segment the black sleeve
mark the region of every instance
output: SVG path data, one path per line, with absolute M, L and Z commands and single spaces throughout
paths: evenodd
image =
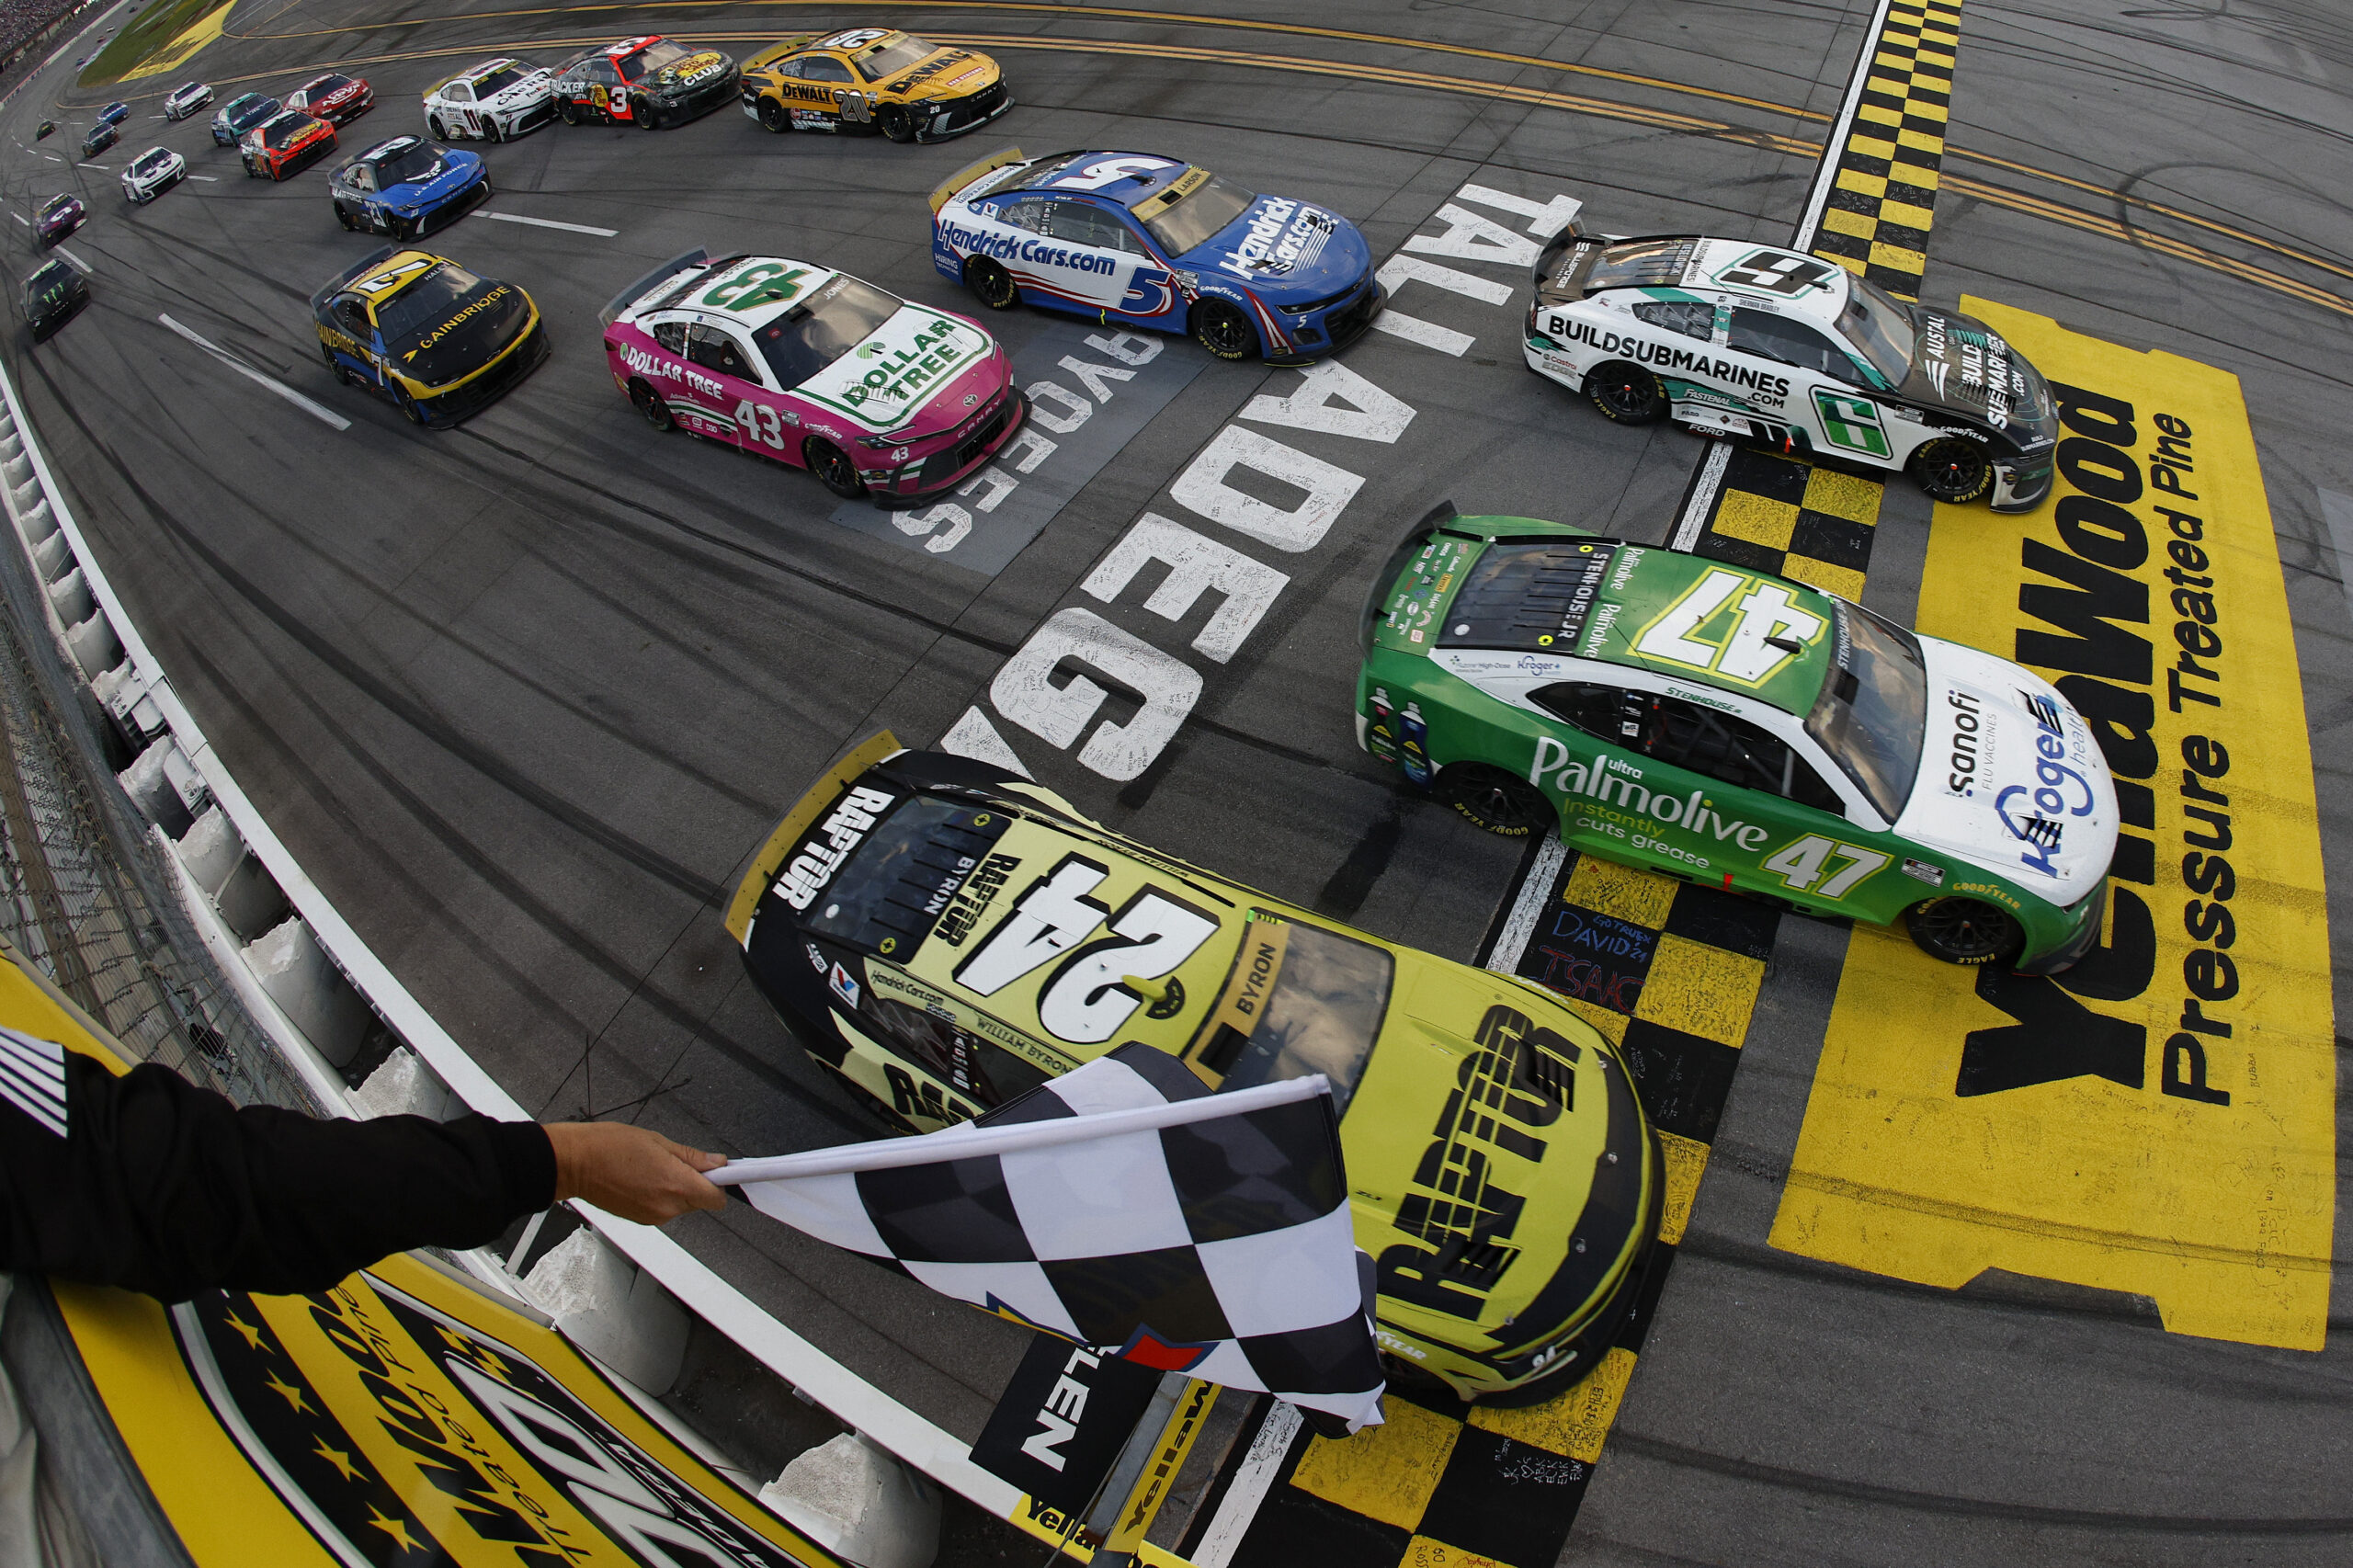
M 216 1286 L 273 1294 L 318 1290 L 391 1254 L 426 1244 L 465 1248 L 494 1240 L 515 1219 L 550 1206 L 556 1169 L 551 1142 L 538 1125 L 470 1115 L 444 1123 L 415 1116 L 322 1120 L 267 1106 L 241 1108 L 152 1063 L 116 1076 L 96 1060 L 68 1051 L 55 1063 L 0 1051 L 0 1268 L 132 1289 L 172 1301 Z M 18 1074 L 47 1066 L 62 1082 L 27 1084 Z

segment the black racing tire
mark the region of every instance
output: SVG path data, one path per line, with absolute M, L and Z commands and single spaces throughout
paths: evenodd
M 804 441 L 802 451 L 805 465 L 829 491 L 846 499 L 857 499 L 867 494 L 867 487 L 858 475 L 854 461 L 842 449 L 820 437 L 811 437 Z
M 1434 784 L 1435 796 L 1481 830 L 1505 837 L 1523 838 L 1541 828 L 1557 827 L 1558 818 L 1547 798 L 1524 779 L 1489 764 L 1456 763 L 1442 769 Z
M 980 256 L 967 257 L 963 268 L 963 279 L 967 288 L 983 305 L 990 309 L 1002 311 L 1013 309 L 1020 302 L 1017 286 L 1009 272 L 991 257 Z
M 567 126 L 576 127 L 581 122 L 578 107 L 571 97 L 558 97 L 556 105 L 557 117 Z
M 657 432 L 669 433 L 676 428 L 676 423 L 665 400 L 642 380 L 632 379 L 628 389 L 631 401 L 637 410 Z
M 1615 423 L 1632 426 L 1654 424 L 1667 414 L 1670 401 L 1654 372 L 1627 360 L 1607 361 L 1586 374 L 1585 392 L 1603 415 Z
M 756 116 L 759 122 L 768 132 L 779 134 L 790 132 L 793 128 L 791 119 L 779 99 L 763 97 L 757 100 Z
M 436 141 L 445 141 L 449 139 L 447 130 L 437 115 L 428 115 L 427 119 L 428 137 Z
M 1233 302 L 1212 297 L 1199 301 L 1193 309 L 1190 331 L 1194 339 L 1215 357 L 1228 360 L 1239 360 L 1256 356 L 1260 347 L 1258 334 L 1248 317 Z
M 394 399 L 403 415 L 412 424 L 421 427 L 426 425 L 427 420 L 426 413 L 411 395 L 403 389 L 394 387 Z
M 483 119 L 483 140 L 489 143 L 495 144 L 502 142 L 505 139 L 498 123 L 494 117 L 487 117 Z
M 1927 442 L 1915 451 L 1906 466 L 1915 483 L 1924 492 L 1938 502 L 1958 505 L 1978 500 L 1992 487 L 1994 465 L 1990 455 L 1981 443 L 1963 437 L 1946 437 Z
M 642 97 L 633 97 L 630 103 L 631 122 L 639 128 L 651 131 L 662 129 L 662 123 L 655 109 L 647 99 Z
M 358 227 L 347 210 L 339 201 L 333 205 L 336 218 L 341 227 L 347 232 L 354 232 Z
M 331 347 L 322 340 L 321 345 L 322 354 L 327 368 L 339 384 L 347 386 L 351 384 L 351 376 L 348 369 L 335 354 Z
M 908 143 L 914 142 L 916 134 L 913 118 L 904 105 L 884 105 L 876 113 L 876 125 L 886 138 L 895 143 Z
M 2014 915 L 1995 905 L 1972 898 L 1950 895 L 1924 901 L 1905 911 L 1904 924 L 1917 947 L 1940 961 L 1969 967 L 2009 961 L 2023 946 L 2023 932 Z

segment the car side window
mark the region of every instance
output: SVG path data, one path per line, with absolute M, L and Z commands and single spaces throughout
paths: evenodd
M 366 308 L 362 301 L 354 297 L 344 296 L 334 302 L 331 312 L 338 325 L 363 343 L 371 339 L 372 332 Z
M 1856 384 L 1862 384 L 1862 376 L 1850 358 L 1813 328 L 1760 312 L 1737 307 L 1733 308 L 1728 346 L 1735 351 L 1749 353 Z
M 651 334 L 661 347 L 672 354 L 683 357 L 687 354 L 686 342 L 687 324 L 674 321 L 659 324 L 653 327 Z
M 472 85 L 462 80 L 449 85 L 446 90 L 446 97 L 455 102 L 472 102 L 473 98 Z
M 1786 741 L 1736 715 L 1671 697 L 1587 683 L 1558 683 L 1529 693 L 1530 700 L 1598 738 L 1665 765 L 1684 768 L 1737 787 L 1765 791 L 1834 815 L 1845 815 L 1843 801 Z
M 692 327 L 688 339 L 688 358 L 696 364 L 745 381 L 757 381 L 758 378 L 750 366 L 747 356 L 731 334 L 720 329 L 698 324 Z
M 781 62 L 772 68 L 779 77 L 790 79 L 801 79 L 804 74 L 803 68 L 804 62 L 799 58 L 793 58 Z
M 802 67 L 801 74 L 807 80 L 826 83 L 852 84 L 855 80 L 847 65 L 832 56 L 808 56 L 801 62 Z
M 1007 203 L 996 210 L 999 220 L 1010 225 L 1034 233 L 1044 233 L 1046 230 L 1048 210 L 1052 204 L 1042 199 L 1030 198 Z
M 365 165 L 355 167 L 351 172 L 350 182 L 355 188 L 364 191 L 374 191 L 377 187 L 373 170 Z
M 620 85 L 620 80 L 617 67 L 608 60 L 600 58 L 589 63 L 585 74 L 587 81 L 609 86 Z
M 1636 318 L 1653 325 L 1704 341 L 1712 337 L 1714 307 L 1706 301 L 1652 301 L 1636 303 L 1631 308 Z

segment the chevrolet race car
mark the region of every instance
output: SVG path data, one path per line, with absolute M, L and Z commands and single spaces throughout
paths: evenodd
M 80 270 L 63 260 L 51 258 L 28 276 L 22 288 L 22 307 L 35 342 L 45 340 L 88 303 L 90 294 L 87 280 Z
M 42 140 L 54 132 L 57 128 L 53 120 L 44 119 L 39 122 L 36 131 L 36 141 Z
M 615 382 L 657 430 L 678 429 L 813 472 L 834 493 L 893 507 L 919 504 L 961 483 L 1017 431 L 1026 413 L 1005 355 L 991 335 L 965 318 L 906 301 L 849 275 L 812 264 L 747 255 L 710 260 L 699 248 L 657 268 L 621 291 L 602 312 L 607 356 Z
M 181 180 L 186 173 L 186 161 L 179 153 L 165 147 L 157 146 L 142 154 L 122 171 L 120 180 L 127 199 L 133 204 L 144 205 Z
M 212 102 L 214 97 L 213 90 L 204 83 L 188 83 L 175 90 L 165 101 L 165 113 L 167 120 L 176 121 L 189 117 Z
M 78 198 L 69 194 L 60 194 L 44 202 L 36 213 L 34 226 L 37 239 L 43 247 L 51 246 L 76 230 L 86 220 L 86 210 Z
M 373 91 L 365 80 L 331 73 L 318 76 L 285 96 L 284 108 L 302 111 L 341 128 L 373 106 Z
M 210 125 L 214 142 L 221 146 L 235 146 L 246 132 L 278 114 L 283 107 L 278 99 L 257 94 L 246 94 L 234 98 L 217 111 Z
M 1376 581 L 1363 612 L 1357 717 L 1360 744 L 1490 832 L 1557 831 L 1578 850 L 1815 914 L 1904 925 L 1925 951 L 1956 964 L 2015 961 L 2019 973 L 2065 970 L 2098 941 L 2120 820 L 2116 786 L 2090 726 L 2053 687 L 2022 666 L 1960 644 L 1907 632 L 1867 610 L 1789 579 L 1521 517 L 1461 517 L 1441 506 L 1408 533 Z
M 494 142 L 512 139 L 550 122 L 555 117 L 552 71 L 499 56 L 480 62 L 425 93 L 424 101 L 428 133 L 436 139 L 481 139 Z
M 1014 148 L 958 173 L 933 193 L 933 260 L 941 275 L 963 283 L 986 307 L 1002 310 L 1027 302 L 1121 324 L 1190 335 L 1214 355 L 1230 360 L 1259 355 L 1275 364 L 1304 364 L 1350 343 L 1367 330 L 1385 301 L 1365 239 L 1347 219 L 1296 199 L 1257 196 L 1199 166 L 1152 155 L 1084 150 L 1031 160 Z
M 81 155 L 86 161 L 116 144 L 119 138 L 119 130 L 114 122 L 99 121 L 87 132 L 81 144 Z
M 96 118 L 97 123 L 119 126 L 129 118 L 131 111 L 130 107 L 126 102 L 117 101 L 107 105 L 98 111 Z
M 415 136 L 400 136 L 379 143 L 343 164 L 331 177 L 330 189 L 336 218 L 346 230 L 367 228 L 401 239 L 413 239 L 444 216 L 457 215 L 494 193 L 483 160 L 478 153 L 445 148 Z
M 740 74 L 731 58 L 715 50 L 699 50 L 660 36 L 645 36 L 593 47 L 574 55 L 559 66 L 552 88 L 557 114 L 570 126 L 588 118 L 655 129 L 692 118 L 735 96 Z
M 478 277 L 453 260 L 424 251 L 385 246 L 347 269 L 312 297 L 316 330 L 328 368 L 341 382 L 365 387 L 391 400 L 413 424 L 450 426 L 473 415 L 514 387 L 549 357 L 548 341 L 536 304 L 519 286 Z
M 1356 1239 L 1379 1266 L 1378 1339 L 1392 1367 L 1466 1397 L 1515 1405 L 1549 1397 L 1595 1367 L 1631 1306 L 1664 1194 L 1663 1160 L 1615 1046 L 1552 995 L 1527 983 L 1388 944 L 1164 856 L 1087 820 L 1053 792 L 961 756 L 904 752 L 885 733 L 855 750 L 801 799 L 756 854 L 727 915 L 751 977 L 810 1053 L 888 1126 L 917 1132 L 959 1123 L 1131 1040 L 1178 1056 L 1211 1087 L 1238 1088 L 1322 1072 L 1336 1099 Z
M 900 30 L 860 28 L 786 40 L 754 57 L 744 68 L 741 96 L 745 113 L 777 133 L 793 130 L 878 131 L 896 142 L 937 141 L 965 133 L 1003 115 L 1014 104 L 994 60 L 976 51 L 938 46 Z
M 335 150 L 338 141 L 334 127 L 297 109 L 285 109 L 246 132 L 241 144 L 241 156 L 247 176 L 283 181 Z
M 1958 504 L 1988 495 L 1995 511 L 2029 511 L 2050 493 L 2058 425 L 2055 406 L 2044 378 L 1987 325 L 1972 318 L 1903 302 L 1832 262 L 1750 242 L 1675 235 L 1611 240 L 1571 228 L 1552 240 L 1540 259 L 1523 351 L 1532 370 L 1587 394 L 1607 418 L 1633 425 L 1668 415 L 1705 433 L 1754 437 L 1802 451 L 1907 472 L 1935 499 Z

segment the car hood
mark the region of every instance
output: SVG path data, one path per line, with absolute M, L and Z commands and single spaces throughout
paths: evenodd
M 472 180 L 482 166 L 482 160 L 477 155 L 452 151 L 429 176 L 406 180 L 386 187 L 381 193 L 383 199 L 393 205 L 404 207 L 429 202 L 460 188 Z
M 75 206 L 40 217 L 37 222 L 38 228 L 44 232 L 51 229 L 68 226 L 80 220 L 85 213 L 78 202 Z
M 540 68 L 487 98 L 478 99 L 478 107 L 506 108 L 534 101 L 550 94 L 552 89 L 553 73 L 546 68 Z
M 1930 700 L 1919 777 L 1894 830 L 1899 835 L 2016 883 L 2057 905 L 2070 905 L 2093 890 L 2109 868 L 2119 832 L 2119 808 L 2113 778 L 2088 724 L 2051 684 L 2020 665 L 1960 644 L 1925 636 L 1920 638 Z
M 2037 446 L 2056 437 L 2056 413 L 2048 383 L 2040 372 L 1985 324 L 1969 315 L 1915 306 L 1914 314 L 1918 326 L 1911 369 L 1900 392 L 1905 400 L 1924 408 L 1947 412 L 1974 424 L 2000 431 L 2020 446 Z
M 1341 1125 L 1358 1241 L 1377 1261 L 1383 1318 L 1423 1336 L 1495 1354 L 1554 1340 L 1589 1313 L 1641 1250 L 1655 1173 L 1649 1137 L 1625 1068 L 1593 1030 L 1568 1017 L 1557 1003 L 1512 982 L 1400 950 L 1389 1014 Z
M 822 404 L 873 433 L 904 432 L 911 440 L 956 422 L 966 412 L 951 392 L 996 388 L 1007 376 L 1002 359 L 992 353 L 994 340 L 978 327 L 952 314 L 905 304 L 861 343 L 793 391 L 798 395 Z
M 534 313 L 530 299 L 518 286 L 483 278 L 475 289 L 449 307 L 446 315 L 400 342 L 387 341 L 385 346 L 399 371 L 431 387 L 446 386 L 485 366 L 529 328 Z
M 944 49 L 928 57 L 909 71 L 882 85 L 884 91 L 902 96 L 909 101 L 923 101 L 946 97 L 959 97 L 978 90 L 997 77 L 999 68 L 988 57 L 964 50 Z
M 639 84 L 658 88 L 692 88 L 724 72 L 731 63 L 729 57 L 716 50 L 706 50 L 688 56 L 639 79 Z
M 1181 259 L 1187 267 L 1245 284 L 1275 307 L 1327 296 L 1363 277 L 1370 264 L 1369 246 L 1353 223 L 1338 214 L 1295 199 L 1261 195 L 1252 207 L 1211 240 Z

